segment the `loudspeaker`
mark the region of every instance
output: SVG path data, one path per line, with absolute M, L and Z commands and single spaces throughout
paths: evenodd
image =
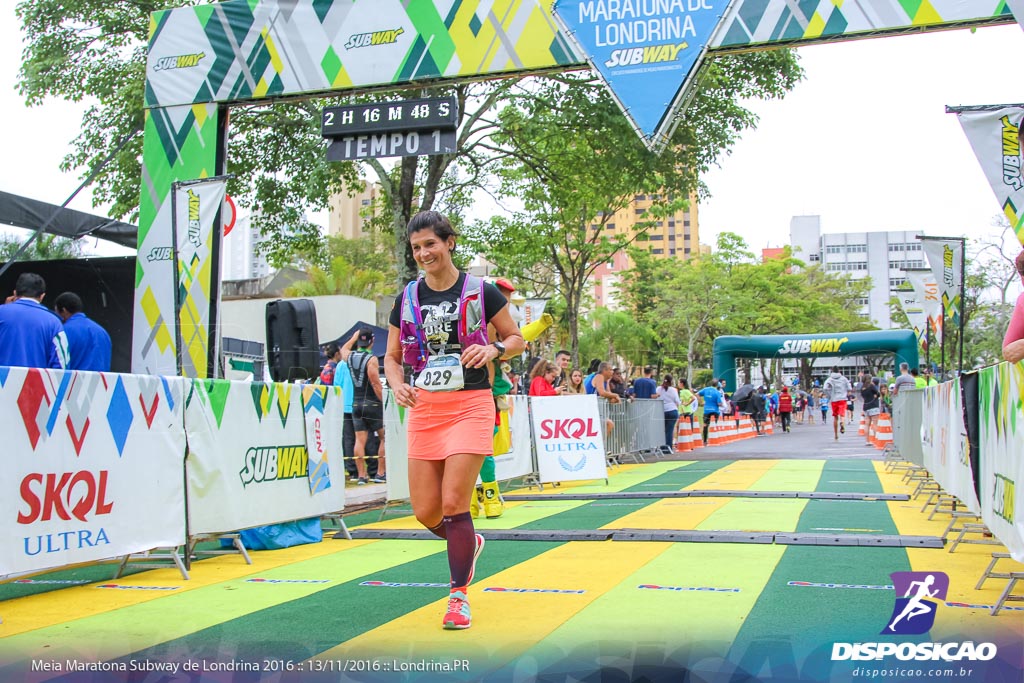
M 268 368 L 273 381 L 291 381 L 295 379 L 315 379 L 320 373 L 320 354 L 315 307 L 312 301 L 305 299 L 297 300 L 277 300 L 266 304 L 266 329 Z

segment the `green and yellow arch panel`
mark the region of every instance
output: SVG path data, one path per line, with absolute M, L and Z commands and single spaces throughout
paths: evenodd
M 727 391 L 736 390 L 736 358 L 775 358 L 836 357 L 888 353 L 894 354 L 894 366 L 904 362 L 913 367 L 918 367 L 919 361 L 916 334 L 910 330 L 889 330 L 885 331 L 790 335 L 725 336 L 717 337 L 713 343 L 713 370 L 715 377 L 725 379 Z
M 587 68 L 587 60 L 560 31 L 552 13 L 553 0 L 235 0 L 156 12 L 151 17 L 145 92 L 146 117 L 133 338 L 133 372 L 179 375 L 174 329 L 177 276 L 173 271 L 170 193 L 172 182 L 220 175 L 226 171 L 226 107 L 256 100 L 401 87 L 419 83 L 452 83 L 523 74 Z M 1014 22 L 1005 0 L 912 0 L 852 1 L 736 0 L 727 10 L 708 54 L 955 27 Z M 211 251 L 211 264 L 192 264 L 190 274 L 208 280 L 188 288 L 181 310 L 208 311 L 215 322 L 220 296 L 217 262 L 220 252 L 218 235 Z M 629 26 L 649 19 L 624 11 L 625 6 L 669 12 L 688 11 L 686 0 L 647 2 L 593 0 L 594 11 L 618 8 L 617 20 Z M 216 335 L 206 331 L 189 335 L 183 355 L 191 359 L 198 377 L 213 373 Z

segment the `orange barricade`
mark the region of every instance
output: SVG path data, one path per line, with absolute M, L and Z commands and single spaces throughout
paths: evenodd
M 876 448 L 883 449 L 893 441 L 891 418 L 888 414 L 882 414 L 878 416 L 877 425 L 874 431 L 872 442 Z
M 865 416 L 862 411 L 860 416 L 858 432 L 858 436 L 866 436 L 866 421 Z
M 692 450 L 690 439 L 690 435 L 691 429 L 689 425 L 689 418 L 681 417 L 676 424 L 676 452 L 686 452 Z

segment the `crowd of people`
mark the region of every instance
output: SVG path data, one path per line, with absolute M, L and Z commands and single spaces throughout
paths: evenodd
M 53 311 L 43 304 L 47 291 L 45 280 L 37 273 L 25 272 L 18 276 L 13 291 L 0 306 L 0 366 L 13 366 L 109 372 L 111 368 L 112 343 L 108 332 L 85 314 L 82 299 L 75 292 L 64 292 L 55 298 Z

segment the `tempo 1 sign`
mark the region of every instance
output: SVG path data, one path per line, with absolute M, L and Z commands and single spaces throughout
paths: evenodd
M 322 135 L 331 141 L 327 154 L 328 161 L 338 161 L 399 156 L 409 156 L 451 153 L 456 150 L 456 130 L 458 123 L 458 107 L 454 96 L 445 98 L 417 99 L 383 103 L 354 105 L 324 109 L 322 116 Z
M 453 153 L 457 150 L 457 135 L 455 130 L 445 131 L 434 130 L 421 132 L 393 132 L 374 135 L 359 135 L 333 140 L 327 150 L 327 161 L 341 161 L 387 157 L 427 155 Z

